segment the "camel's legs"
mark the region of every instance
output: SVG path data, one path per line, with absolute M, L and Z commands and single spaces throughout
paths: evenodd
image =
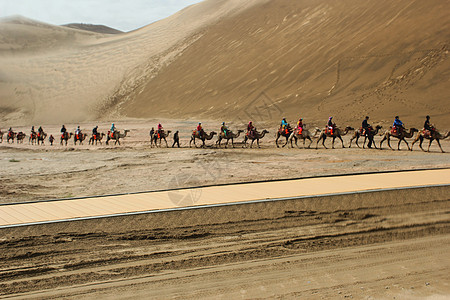
M 420 134 L 418 135 L 417 136 L 414 140 L 411 145 L 411 150 L 409 151 L 413 151 L 413 147 L 415 143 L 419 140 L 420 136 Z
M 404 141 L 406 144 L 408 148 L 409 151 L 410 149 L 408 142 L 403 138 L 399 140 L 398 146 L 398 150 L 400 150 L 400 145 L 401 141 Z
M 387 140 L 388 146 L 389 146 L 391 150 L 395 150 L 391 147 L 390 143 L 390 139 L 388 136 Z
M 340 140 L 342 144 L 342 148 L 345 148 L 342 137 L 340 136 L 337 137 L 340 139 Z
M 439 146 L 442 153 L 446 153 L 445 152 L 442 148 L 440 142 L 440 141 L 441 140 L 437 139 L 436 140 Z M 431 145 L 431 140 L 430 143 Z
M 326 136 L 324 136 L 323 139 L 322 144 L 325 149 L 328 149 L 325 145 Z
M 310 143 L 307 148 L 310 149 L 310 147 L 313 141 L 309 136 L 308 139 L 310 142 Z M 305 143 L 305 140 L 304 141 Z
M 259 138 L 258 140 L 257 138 L 257 145 L 259 149 L 260 147 Z

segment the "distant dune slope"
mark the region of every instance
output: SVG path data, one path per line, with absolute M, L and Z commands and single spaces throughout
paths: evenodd
M 132 32 L 118 35 L 106 35 L 35 22 L 0 22 L 0 125 L 43 122 L 53 123 L 127 117 L 157 117 L 211 119 L 241 122 L 251 120 L 277 122 L 284 116 L 292 121 L 300 116 L 308 123 L 322 126 L 331 114 L 339 125 L 351 124 L 356 126 L 365 115 L 370 115 L 373 123 L 389 124 L 397 113 L 408 126 L 420 127 L 425 115 L 430 114 L 440 128 L 450 128 L 450 67 L 448 56 L 450 41 L 450 2 L 438 0 L 423 1 L 357 0 L 328 1 L 324 0 L 247 0 L 208 0 L 183 10 L 168 18 Z
M 157 76 L 147 81 L 144 90 L 131 101 L 122 105 L 122 114 L 137 117 L 157 116 L 180 117 L 197 116 L 239 121 L 270 119 L 275 122 L 284 115 L 292 121 L 302 115 L 306 122 L 324 125 L 331 114 L 340 125 L 347 123 L 358 125 L 365 115 L 371 115 L 371 122 L 391 123 L 397 113 L 408 126 L 421 126 L 425 115 L 429 113 L 440 127 L 450 128 L 450 64 L 448 58 L 450 38 L 450 2 L 438 0 L 422 1 L 356 0 L 329 1 L 325 0 L 275 0 L 255 7 L 231 18 L 227 18 L 208 28 L 202 36 L 171 64 L 161 70 Z
M 0 22 L 0 127 L 17 124 L 76 122 L 96 119 L 100 117 L 115 118 L 115 114 L 106 113 L 107 103 L 117 99 L 126 100 L 130 91 L 134 91 L 151 77 L 155 76 L 160 68 L 174 59 L 187 47 L 201 36 L 205 27 L 255 4 L 263 0 L 242 1 L 238 0 L 210 0 L 189 7 L 170 17 L 129 33 L 111 36 L 46 24 L 20 17 L 5 19 Z
M 101 25 L 90 24 L 80 23 L 69 23 L 71 24 L 67 24 L 63 25 L 63 26 L 71 28 L 76 29 L 94 32 L 104 34 L 117 34 L 124 33 L 121 31 L 107 26 Z

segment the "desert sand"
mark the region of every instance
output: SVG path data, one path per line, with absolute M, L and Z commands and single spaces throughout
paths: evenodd
M 6 229 L 0 231 L 1 265 L 0 288 L 3 296 L 18 296 L 26 298 L 136 298 L 255 298 L 275 297 L 340 298 L 351 297 L 398 298 L 447 297 L 450 293 L 448 286 L 448 186 L 435 189 L 426 188 L 385 194 L 303 200 L 298 202 L 212 210 L 188 211 L 170 214 L 133 216 Z M 0 144 L 1 166 L 1 202 L 5 203 L 157 190 L 181 187 L 376 171 L 450 168 L 450 155 L 440 152 L 436 144 L 429 154 L 415 147 L 414 151 L 399 151 L 351 148 L 323 149 L 276 148 L 273 133 L 263 140 L 260 149 L 244 149 L 237 143 L 236 148 L 220 149 L 210 147 L 216 140 L 210 141 L 206 149 L 188 147 L 190 128 L 196 125 L 193 121 L 164 120 L 166 130 L 181 129 L 182 148 L 151 148 L 147 132 L 157 120 L 131 120 L 117 124 L 120 130 L 127 128 L 131 130 L 120 146 L 107 145 L 56 145 Z M 45 131 L 57 135 L 60 126 L 46 125 Z M 219 121 L 205 121 L 205 128 L 212 131 Z M 99 123 L 100 132 L 106 130 L 110 123 Z M 86 123 L 80 125 L 86 131 L 94 125 Z M 443 148 L 450 149 L 449 140 L 443 140 Z M 344 142 L 348 146 L 350 136 L 344 136 Z M 76 124 L 66 124 L 71 131 Z
M 370 122 L 387 130 L 396 114 L 410 127 L 422 128 L 426 114 L 443 134 L 450 128 L 449 73 L 450 2 L 438 0 L 425 1 L 351 0 L 336 1 L 314 0 L 206 0 L 165 19 L 128 33 L 105 34 L 48 24 L 18 16 L 0 20 L 0 130 L 9 128 L 29 134 L 31 125 L 41 126 L 56 138 L 56 145 L 28 145 L 28 135 L 23 144 L 0 143 L 0 204 L 149 191 L 186 187 L 369 172 L 450 168 L 450 156 L 433 144 L 429 154 L 415 146 L 413 151 L 394 151 L 358 148 L 314 149 L 282 148 L 275 147 L 275 134 L 282 117 L 294 124 L 302 116 L 309 129 L 323 128 L 330 115 L 339 126 L 358 128 L 365 115 L 370 115 Z M 363 194 L 334 196 L 298 201 L 110 218 L 4 229 L 0 230 L 0 298 L 134 299 L 139 298 L 211 299 L 285 298 L 448 299 L 449 295 L 449 186 L 443 186 Z M 239 138 L 236 148 L 219 149 L 214 147 L 215 137 L 205 149 L 189 148 L 189 135 L 200 120 L 207 132 L 218 131 L 223 120 L 234 130 L 243 129 L 251 119 L 259 130 L 269 130 L 259 149 L 243 149 Z M 63 123 L 72 133 L 79 124 L 88 135 L 96 124 L 105 134 L 113 121 L 120 130 L 131 130 L 121 145 L 70 145 L 59 146 L 59 130 Z M 160 121 L 171 133 L 168 141 L 171 146 L 173 131 L 180 130 L 182 148 L 151 148 L 148 133 Z M 450 152 L 450 139 L 442 141 L 443 149 Z M 344 143 L 348 147 L 350 135 L 344 136 Z M 377 147 L 382 138 L 375 136 Z

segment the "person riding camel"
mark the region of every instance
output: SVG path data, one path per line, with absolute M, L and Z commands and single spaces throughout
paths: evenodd
M 435 127 L 430 123 L 430 117 L 428 114 L 426 117 L 426 120 L 424 124 L 424 135 L 427 136 L 431 136 L 431 134 L 435 131 Z
M 12 129 L 12 127 L 10 127 L 8 131 L 8 135 L 11 139 L 12 138 L 14 133 Z
M 247 127 L 247 135 L 249 138 L 253 138 L 254 136 L 254 134 L 256 130 L 257 129 L 253 126 L 252 121 L 250 121 Z
M 296 128 L 299 135 L 301 135 L 303 130 L 303 120 L 301 117 L 297 123 L 297 127 Z
M 330 135 L 334 135 L 334 129 L 336 128 L 336 124 L 332 122 L 333 117 L 329 117 L 328 123 L 327 124 L 327 128 L 330 133 Z
M 35 128 L 33 125 L 31 128 L 31 138 L 36 138 L 37 136 L 35 129 Z
M 399 116 L 396 116 L 393 124 L 393 130 L 395 134 L 399 134 L 403 131 L 404 127 L 404 126 L 403 122 L 399 119 Z
M 53 135 L 50 135 L 49 140 L 49 141 L 52 147 L 54 140 L 54 139 Z
M 62 125 L 62 127 L 60 131 L 61 133 L 61 137 L 64 139 L 66 136 L 67 130 L 65 126 L 66 125 Z
M 199 136 L 202 137 L 204 135 L 204 131 L 202 125 L 202 124 L 203 123 L 199 122 L 197 127 L 196 129 Z
M 224 134 L 225 138 L 227 136 L 228 128 L 225 123 L 226 122 L 222 122 L 222 127 L 221 125 L 220 131 Z
M 369 118 L 369 116 L 366 116 L 362 123 L 361 133 L 362 135 L 366 135 L 366 133 L 369 133 L 371 128 L 371 126 L 368 122 Z
M 110 131 L 110 134 L 111 138 L 114 138 L 114 135 L 116 131 L 116 127 L 115 127 L 114 123 L 112 123 Z
M 42 127 L 40 126 L 38 130 L 38 137 L 44 136 L 43 135 L 44 132 Z
M 78 126 L 75 132 L 75 137 L 77 140 L 81 139 L 81 131 L 80 126 Z
M 163 133 L 164 130 L 162 125 L 163 124 L 159 123 L 157 128 L 158 132 L 157 130 L 158 134 L 158 138 L 160 138 L 162 133 Z
M 92 133 L 94 140 L 97 140 L 98 138 L 98 126 L 95 126 L 92 131 Z
M 286 120 L 286 118 L 283 118 L 281 122 L 280 128 L 280 132 L 286 131 L 285 132 L 287 135 L 288 133 L 288 129 L 289 125 Z

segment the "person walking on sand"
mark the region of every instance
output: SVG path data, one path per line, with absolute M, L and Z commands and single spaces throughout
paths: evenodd
M 179 135 L 179 131 L 176 131 L 173 137 L 174 142 L 173 143 L 172 147 L 173 149 L 176 144 L 178 148 L 180 148 Z
M 50 135 L 49 140 L 49 141 L 51 145 L 52 147 L 53 145 L 54 138 L 53 135 Z

